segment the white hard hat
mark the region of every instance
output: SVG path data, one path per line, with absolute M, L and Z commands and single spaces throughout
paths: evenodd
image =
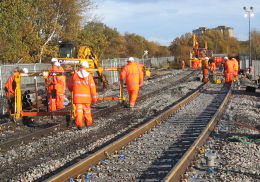
M 27 74 L 28 72 L 28 68 L 22 68 L 22 72 Z
M 58 62 L 58 59 L 56 58 L 52 58 L 51 60 L 52 64 L 54 62 Z
M 227 60 L 228 58 L 229 57 L 224 57 L 224 60 Z
M 209 57 L 205 57 L 206 60 L 209 60 Z
M 134 62 L 135 61 L 133 57 L 129 57 L 128 60 L 130 62 Z
M 81 67 L 85 68 L 89 68 L 89 65 L 87 61 L 83 61 L 82 63 L 81 61 Z
M 54 65 L 58 67 L 60 66 L 60 63 L 58 62 L 54 62 Z

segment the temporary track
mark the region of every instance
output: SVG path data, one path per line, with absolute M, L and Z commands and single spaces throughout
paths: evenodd
M 198 148 L 205 140 L 215 125 L 218 117 L 220 117 L 226 104 L 231 96 L 231 85 L 226 84 L 222 85 L 210 84 L 208 83 L 175 105 L 151 120 L 147 123 L 135 129 L 135 130 L 109 145 L 103 148 L 76 164 L 47 180 L 52 182 L 67 181 L 71 178 L 84 179 L 89 179 L 92 181 L 142 181 L 146 180 L 157 181 L 178 181 L 188 165 L 193 156 L 197 152 Z

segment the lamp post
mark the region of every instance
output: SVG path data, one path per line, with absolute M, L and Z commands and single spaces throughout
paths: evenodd
M 253 10 L 253 6 L 251 6 L 248 10 L 246 6 L 244 6 L 243 9 L 245 10 L 245 14 L 243 15 L 247 18 L 248 16 L 249 20 L 249 67 L 253 66 L 252 65 L 252 61 L 251 50 L 251 32 L 250 28 L 252 27 L 250 27 L 251 21 L 251 17 L 255 16 L 254 15 Z M 251 73 L 251 69 L 250 67 L 250 71 Z

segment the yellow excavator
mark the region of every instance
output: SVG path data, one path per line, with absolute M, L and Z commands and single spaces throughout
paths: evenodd
M 95 77 L 96 84 L 102 83 L 103 84 L 103 88 L 106 88 L 108 84 L 106 77 L 103 73 L 103 67 L 100 66 L 99 63 L 98 57 L 94 54 L 90 47 L 86 46 L 80 46 L 78 50 L 74 42 L 68 41 L 64 41 L 59 44 L 59 57 L 58 59 L 61 64 L 65 64 L 65 70 L 67 71 L 71 71 L 80 65 L 81 62 L 86 61 L 88 62 L 89 66 L 89 72 L 93 74 L 94 73 L 96 73 Z

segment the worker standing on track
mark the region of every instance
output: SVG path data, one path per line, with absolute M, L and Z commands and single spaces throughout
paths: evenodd
M 203 78 L 203 82 L 208 82 L 208 77 L 209 63 L 209 58 L 207 57 L 204 58 L 206 59 L 202 59 L 202 64 Z
M 8 79 L 5 84 L 5 93 L 8 100 L 8 113 L 14 113 L 14 109 L 15 95 L 16 84 L 15 79 L 15 73 L 19 72 L 24 73 L 28 73 L 28 69 L 26 68 L 22 68 L 24 69 L 19 70 L 19 68 L 15 68 L 13 72 L 11 72 L 11 76 Z
M 89 68 L 89 65 L 87 61 L 83 61 L 81 64 L 80 69 L 73 74 L 70 78 L 68 85 L 69 90 L 73 92 L 73 104 L 75 104 L 76 108 L 76 124 L 79 130 L 85 127 L 85 125 L 83 119 L 83 113 L 86 120 L 86 126 L 88 126 L 92 125 L 93 121 L 93 120 L 91 112 L 91 105 L 92 101 L 93 103 L 97 102 L 97 94 L 96 87 L 93 76 L 85 69 Z
M 181 63 L 181 68 L 184 69 L 185 67 L 185 61 L 183 59 Z
M 228 83 L 232 82 L 233 78 L 234 66 L 233 62 L 229 59 L 227 58 L 229 57 L 224 57 L 225 62 L 224 65 L 225 82 Z
M 232 58 L 233 64 L 234 73 L 233 74 L 236 80 L 238 79 L 239 65 L 238 60 L 236 58 Z
M 143 83 L 143 75 L 142 71 L 138 65 L 135 61 L 133 57 L 130 57 L 127 62 L 128 62 L 126 66 L 124 66 L 120 74 L 120 80 L 122 84 L 125 77 L 126 79 L 126 84 L 129 96 L 129 106 L 132 110 L 133 109 L 136 103 L 136 99 L 137 101 L 140 85 L 144 84 Z
M 215 81 L 216 77 L 215 73 L 216 71 L 216 65 L 215 60 L 211 59 L 210 62 L 210 72 L 211 70 L 213 80 Z
M 211 72 L 215 72 L 216 70 L 216 64 L 214 60 L 212 60 L 210 64 L 210 70 Z
M 64 104 L 66 87 L 66 77 L 65 75 L 50 75 L 48 78 L 48 87 L 49 101 L 49 105 L 50 111 L 55 111 L 58 109 L 62 109 L 64 108 Z M 56 58 L 52 58 L 51 63 L 52 61 L 53 66 L 52 67 L 49 71 L 50 73 L 54 73 L 55 74 L 55 72 L 62 73 L 64 73 L 64 69 L 63 68 L 60 64 Z

